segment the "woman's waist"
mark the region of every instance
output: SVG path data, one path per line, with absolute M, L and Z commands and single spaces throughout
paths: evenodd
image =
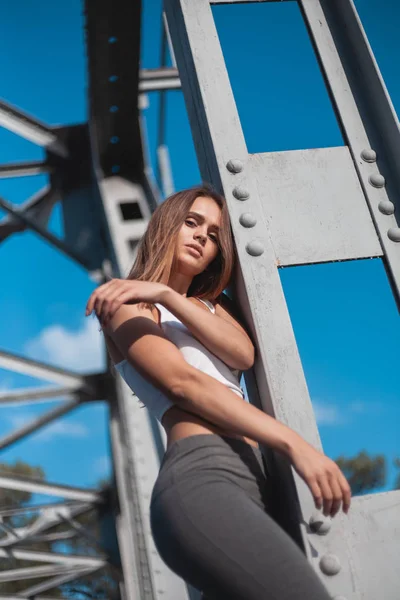
M 224 430 L 216 425 L 209 422 L 197 415 L 188 412 L 176 406 L 172 406 L 163 416 L 162 423 L 167 435 L 167 451 L 175 442 L 192 436 L 201 435 L 216 435 L 239 440 L 255 448 L 259 447 L 258 443 L 254 440 L 245 436 Z

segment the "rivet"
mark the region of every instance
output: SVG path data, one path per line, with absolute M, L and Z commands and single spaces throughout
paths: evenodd
M 332 524 L 330 517 L 328 517 L 317 511 L 311 516 L 309 523 L 312 530 L 319 535 L 326 535 L 330 531 Z
M 244 227 L 250 228 L 255 226 L 257 222 L 257 220 L 255 216 L 250 213 L 244 213 L 240 215 L 239 220 L 240 224 Z
M 229 171 L 233 173 L 238 173 L 242 171 L 243 169 L 243 162 L 238 159 L 230 159 L 227 164 L 226 166 Z
M 383 200 L 379 203 L 378 208 L 382 214 L 390 215 L 393 214 L 395 210 L 395 206 L 394 205 L 391 201 L 387 200 Z
M 249 192 L 244 188 L 238 186 L 233 189 L 232 193 L 235 198 L 242 201 L 247 200 L 250 196 Z
M 110 110 L 111 113 L 115 113 L 118 112 L 119 108 L 118 106 L 114 105 L 112 105 L 109 110 Z
M 246 245 L 246 249 L 247 253 L 253 256 L 260 256 L 264 251 L 264 247 L 261 241 L 255 240 Z
M 363 149 L 361 153 L 361 158 L 366 162 L 371 163 L 376 162 L 376 153 L 373 149 L 367 148 L 365 149 Z
M 371 185 L 377 188 L 381 188 L 384 187 L 385 183 L 385 178 L 380 174 L 373 174 L 369 177 L 369 181 Z
M 118 76 L 116 75 L 111 75 L 109 78 L 109 82 L 112 82 L 113 83 L 117 81 L 118 80 Z
M 321 558 L 320 563 L 320 567 L 322 572 L 327 575 L 332 576 L 338 574 L 341 569 L 341 565 L 339 559 L 336 555 L 332 554 L 326 554 Z
M 396 228 L 390 228 L 387 233 L 388 236 L 391 241 L 396 242 L 400 242 L 400 228 L 398 227 L 394 227 Z
M 113 144 L 115 144 L 119 143 L 119 137 L 117 136 L 113 136 L 110 138 L 110 142 Z
M 112 44 L 116 43 L 118 40 L 118 38 L 114 36 L 111 36 L 108 40 L 109 43 Z

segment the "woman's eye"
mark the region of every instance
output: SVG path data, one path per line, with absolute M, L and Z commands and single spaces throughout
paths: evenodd
M 194 225 L 195 227 L 196 223 L 195 222 L 190 220 L 186 220 L 185 223 L 191 226 L 192 225 Z
M 210 239 L 211 239 L 216 243 L 218 242 L 218 238 L 214 235 L 210 235 Z

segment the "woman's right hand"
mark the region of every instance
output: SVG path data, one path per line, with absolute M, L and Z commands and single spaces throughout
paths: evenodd
M 346 515 L 350 509 L 351 495 L 351 489 L 347 481 L 342 472 L 336 463 L 307 443 L 303 438 L 299 437 L 290 450 L 288 457 L 296 471 L 308 486 L 314 498 L 315 506 L 319 509 L 323 508 L 323 515 L 333 517 L 339 512 L 341 504 L 343 504 L 343 511 Z

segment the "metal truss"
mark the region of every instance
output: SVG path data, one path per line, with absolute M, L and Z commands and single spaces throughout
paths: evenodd
M 41 161 L 17 162 L 0 165 L 0 178 L 47 174 L 50 183 L 18 206 L 0 197 L 0 207 L 7 213 L 0 221 L 0 243 L 15 234 L 31 230 L 53 247 L 86 269 L 90 276 L 100 283 L 110 276 L 123 276 L 135 255 L 135 248 L 153 211 L 161 200 L 161 192 L 151 169 L 146 142 L 145 109 L 149 92 L 161 93 L 157 174 L 164 193 L 170 193 L 173 187 L 165 138 L 165 115 L 166 91 L 180 89 L 180 79 L 172 56 L 172 67 L 165 66 L 168 38 L 167 24 L 164 20 L 160 69 L 139 69 L 141 3 L 118 0 L 116 6 L 104 1 L 87 0 L 85 7 L 89 93 L 88 97 L 89 123 L 52 127 L 5 101 L 0 101 L 0 125 L 43 148 L 45 156 Z M 40 599 L 42 594 L 68 582 L 107 568 L 111 569 L 120 586 L 120 597 L 124 600 L 173 600 L 197 597 L 160 560 L 152 543 L 148 519 L 148 505 L 151 489 L 164 448 L 163 432 L 140 411 L 132 410 L 132 394 L 110 375 L 109 366 L 104 373 L 83 375 L 0 350 L 0 367 L 50 382 L 40 387 L 17 389 L 0 393 L 0 406 L 29 404 L 54 400 L 57 406 L 0 439 L 0 450 L 6 449 L 85 403 L 104 399 L 110 406 L 110 436 L 114 467 L 112 490 L 91 490 L 4 474 L 0 475 L 0 488 L 57 496 L 61 501 L 35 506 L 0 509 L 0 559 L 11 559 L 10 567 L 0 573 L 0 583 L 46 578 L 43 583 L 31 585 L 14 597 Z M 108 548 L 108 539 L 98 539 L 80 523 L 79 517 L 94 513 L 101 519 L 111 514 L 116 527 L 119 554 Z M 67 542 L 78 537 L 85 539 L 97 553 L 93 556 L 34 551 L 28 547 L 37 542 Z M 61 203 L 65 234 L 62 239 L 49 231 L 48 224 L 55 203 Z M 28 514 L 34 519 L 26 527 L 10 527 L 10 516 Z M 18 567 L 18 561 L 32 561 L 32 567 Z

